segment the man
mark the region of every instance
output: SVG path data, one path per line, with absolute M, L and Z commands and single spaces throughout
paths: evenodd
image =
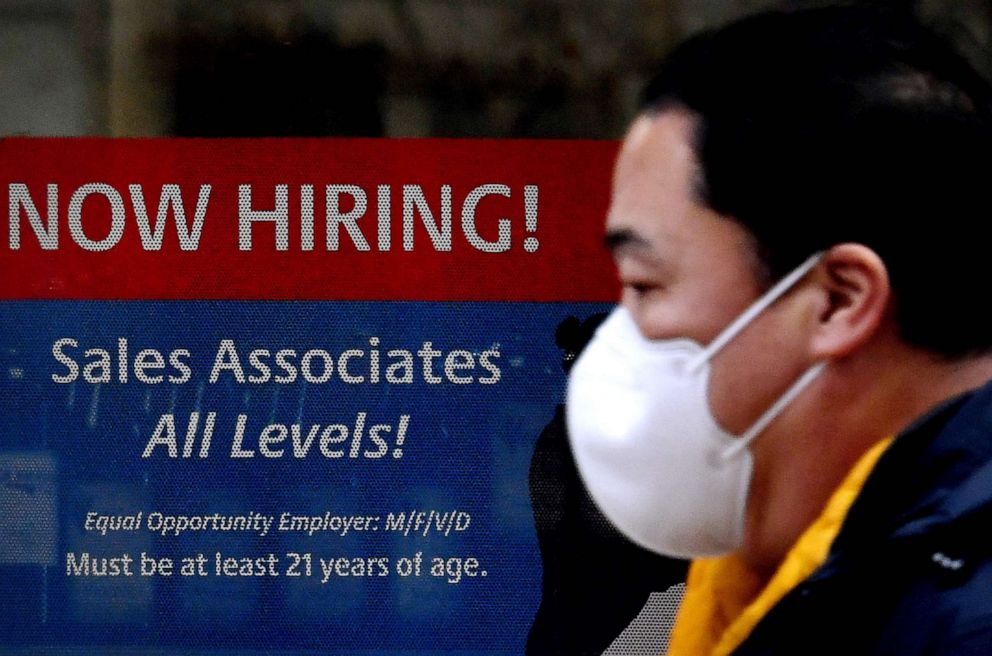
M 604 513 L 635 542 L 669 555 L 695 557 L 669 654 L 975 654 L 992 654 L 992 389 L 992 319 L 983 304 L 992 222 L 992 96 L 986 83 L 941 41 L 904 14 L 861 8 L 828 8 L 756 16 L 694 39 L 676 50 L 649 89 L 644 110 L 631 127 L 618 159 L 606 232 L 623 284 L 622 307 L 608 319 L 573 370 L 569 392 L 568 427 L 580 472 Z

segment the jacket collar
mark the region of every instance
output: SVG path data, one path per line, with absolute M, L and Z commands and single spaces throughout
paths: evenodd
M 971 532 L 960 530 L 992 512 L 992 380 L 982 387 L 948 401 L 921 418 L 899 435 L 877 464 L 849 513 L 830 552 L 839 554 L 856 545 L 887 543 L 891 540 L 915 540 L 937 536 L 948 537 Z

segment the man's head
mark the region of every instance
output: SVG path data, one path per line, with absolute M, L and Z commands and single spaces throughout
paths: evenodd
M 742 224 L 754 238 L 766 281 L 781 276 L 812 253 L 847 241 L 867 245 L 883 259 L 891 282 L 899 326 L 907 342 L 953 357 L 992 348 L 992 319 L 974 296 L 974 283 L 987 275 L 985 261 L 992 225 L 992 93 L 986 83 L 952 49 L 905 14 L 882 10 L 849 7 L 760 15 L 688 41 L 672 55 L 645 93 L 645 114 L 656 115 L 681 106 L 695 117 L 691 144 L 699 166 L 692 190 L 705 206 Z
M 992 349 L 992 325 L 980 294 L 992 229 L 992 196 L 985 188 L 992 175 L 992 94 L 978 75 L 937 38 L 904 15 L 866 9 L 839 8 L 759 15 L 689 41 L 676 51 L 649 88 L 643 113 L 632 126 L 618 160 L 607 232 L 624 287 L 623 301 L 646 338 L 688 337 L 705 345 L 769 286 L 818 250 L 824 257 L 807 278 L 765 312 L 714 359 L 708 394 L 713 415 L 729 432 L 741 433 L 816 361 L 827 361 L 825 373 L 754 443 L 755 469 L 749 500 L 745 549 L 758 565 L 771 566 L 816 512 L 856 458 L 875 441 L 898 429 L 933 404 L 992 375 L 988 359 L 976 357 Z

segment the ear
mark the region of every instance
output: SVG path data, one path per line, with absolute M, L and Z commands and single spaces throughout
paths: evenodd
M 877 333 L 891 301 L 891 291 L 887 269 L 881 259 L 872 249 L 857 243 L 839 244 L 825 252 L 816 270 L 816 281 L 822 293 L 811 344 L 813 355 L 818 359 L 843 357 L 857 350 Z

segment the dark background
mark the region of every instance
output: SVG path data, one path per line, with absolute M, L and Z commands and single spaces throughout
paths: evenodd
M 389 136 L 618 138 L 635 110 L 639 91 L 656 62 L 678 41 L 697 30 L 780 3 L 764 0 L 267 0 L 197 2 L 192 0 L 0 0 L 0 135 L 201 136 Z M 992 5 L 988 0 L 919 0 L 907 3 L 938 23 L 984 71 L 992 68 L 989 48 Z

